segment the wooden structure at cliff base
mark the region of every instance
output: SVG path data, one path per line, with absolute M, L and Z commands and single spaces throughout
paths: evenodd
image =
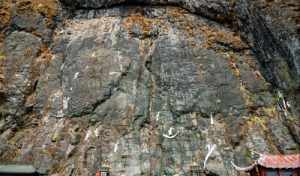
M 245 167 L 240 167 L 235 164 L 232 162 L 233 167 L 238 171 L 242 172 L 246 172 L 250 174 L 250 176 L 300 176 L 300 154 L 286 155 L 267 155 L 261 154 L 259 158 L 255 161 L 254 161 L 252 165 Z
M 33 166 L 29 165 L 0 165 L 0 176 L 40 176 L 44 174 L 42 174 L 37 172 L 37 171 Z

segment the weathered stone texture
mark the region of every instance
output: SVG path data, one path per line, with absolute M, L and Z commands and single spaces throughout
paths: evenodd
M 250 162 L 252 151 L 264 153 L 294 153 L 299 152 L 299 80 L 299 37 L 296 11 L 298 6 L 297 2 L 289 2 L 295 5 L 295 9 L 287 3 L 279 2 L 225 1 L 214 0 L 204 1 L 183 0 L 173 1 L 150 1 L 78 0 L 74 1 L 62 0 L 62 4 L 53 0 L 44 3 L 33 0 L 23 0 L 17 3 L 0 1 L 2 15 L 6 20 L 0 23 L 1 34 L 0 39 L 0 163 L 31 163 L 41 172 L 62 175 L 95 175 L 96 169 L 109 165 L 112 175 L 189 175 L 190 167 L 195 164 L 203 168 L 203 164 L 209 145 L 216 147 L 207 163 L 207 170 L 213 175 L 232 176 L 237 175 L 229 163 L 234 160 L 243 166 Z M 290 105 L 287 112 L 282 111 L 282 100 L 277 93 L 280 88 Z M 281 4 L 285 8 L 270 11 L 277 3 Z M 285 22 L 283 18 L 288 16 L 292 18 Z

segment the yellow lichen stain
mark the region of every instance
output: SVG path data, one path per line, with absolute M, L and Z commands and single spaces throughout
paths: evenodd
M 143 16 L 139 14 L 134 14 L 123 20 L 122 24 L 129 33 L 131 35 L 133 33 L 132 30 L 135 26 L 135 25 L 139 27 L 142 33 L 142 35 L 149 35 L 151 32 L 153 28 L 153 26 L 156 21 L 155 19 L 150 19 Z
M 206 42 L 203 45 L 204 48 L 213 48 L 215 44 L 219 43 L 220 44 L 224 44 L 228 45 L 233 48 L 238 49 L 244 49 L 249 47 L 242 41 L 240 37 L 233 32 L 225 31 L 218 30 L 210 26 L 202 26 L 200 29 L 202 36 L 203 34 L 206 38 Z
M 173 18 L 177 20 L 180 19 L 185 19 L 184 14 L 188 14 L 190 13 L 186 10 L 182 8 L 174 7 L 168 7 L 167 9 L 166 7 L 166 12 L 167 16 L 173 17 Z
M 257 80 L 262 79 L 263 79 L 263 77 L 260 72 L 261 71 L 256 70 L 254 71 L 255 77 Z
M 58 13 L 58 4 L 57 0 L 21 0 L 16 2 L 16 12 L 21 15 L 30 15 L 41 14 L 41 15 L 46 17 L 47 25 L 49 26 L 53 24 L 53 19 Z
M 0 62 L 4 60 L 6 57 L 4 53 L 5 52 L 1 52 L 0 50 Z
M 11 17 L 11 1 L 9 0 L 3 0 L 5 1 L 0 1 L 0 27 L 2 27 L 7 26 L 10 21 Z
M 251 99 L 251 94 L 246 88 L 245 86 L 241 81 L 240 86 L 240 91 L 243 98 L 245 102 L 245 105 L 248 107 L 252 107 L 254 104 Z
M 257 125 L 261 127 L 261 128 L 264 132 L 268 131 L 267 125 L 266 122 L 266 117 L 265 117 L 254 116 L 250 117 L 249 123 L 253 125 Z
M 175 7 L 166 7 L 166 15 L 168 18 L 163 17 L 157 18 L 149 18 L 145 17 L 142 13 L 135 11 L 128 17 L 123 20 L 122 24 L 129 32 L 129 34 L 134 34 L 133 28 L 138 27 L 140 31 L 140 35 L 147 36 L 152 32 L 154 27 L 160 28 L 159 29 L 160 34 L 165 34 L 169 33 L 170 29 L 173 28 L 181 32 L 185 37 L 188 42 L 190 47 L 194 48 L 199 47 L 216 50 L 216 51 L 224 53 L 223 49 L 217 46 L 223 45 L 238 50 L 245 50 L 249 48 L 247 44 L 243 42 L 238 34 L 234 32 L 228 31 L 222 29 L 218 29 L 211 25 L 206 24 L 204 21 L 199 23 L 196 23 L 193 21 L 198 19 L 194 16 L 190 16 L 192 15 L 184 9 Z M 195 40 L 196 37 L 200 37 L 204 39 L 202 43 Z
M 201 34 L 199 30 L 199 26 L 195 25 L 194 20 L 189 12 L 184 9 L 180 8 L 173 7 L 169 7 L 166 12 L 167 16 L 172 18 L 168 18 L 167 20 L 172 24 L 170 25 L 174 25 L 173 27 L 183 32 L 182 34 L 185 35 L 187 40 L 191 39 L 190 42 L 190 43 L 192 47 L 196 47 L 198 43 L 194 42 L 193 38 Z
M 268 118 L 270 117 L 262 116 L 252 116 L 248 122 L 250 128 L 255 128 L 252 126 L 256 126 L 260 128 L 257 130 L 261 131 L 264 136 L 265 141 L 266 140 L 270 150 L 278 153 L 279 152 L 277 147 L 276 146 L 276 145 L 272 139 L 271 134 L 270 136 L 271 131 L 272 130 L 268 128 Z
M 272 107 L 264 107 L 262 108 L 264 112 L 268 117 L 272 118 L 276 118 L 278 115 L 278 111 L 277 111 L 275 106 L 270 106 Z
M 41 54 L 39 58 L 41 58 L 39 59 L 45 62 L 50 62 L 53 57 L 53 54 L 50 49 L 46 46 L 42 46 L 41 49 Z
M 238 65 L 236 63 L 236 59 L 234 55 L 230 55 L 229 58 L 230 56 L 229 61 L 229 65 L 235 75 L 235 76 L 240 77 L 240 71 Z
M 32 56 L 32 48 L 27 48 L 25 51 L 25 56 L 28 57 Z
M 51 18 L 57 15 L 58 5 L 58 4 L 57 0 L 21 0 L 16 3 L 17 10 L 20 12 L 24 11 L 29 12 L 29 10 L 34 10 L 30 12 L 32 12 L 39 13 L 49 18 Z
M 164 33 L 165 34 L 169 33 L 171 27 L 172 28 L 178 28 L 178 30 L 181 30 L 190 36 L 196 36 L 197 34 L 195 30 L 196 26 L 193 26 L 193 22 L 187 18 L 186 18 L 185 14 L 190 14 L 185 10 L 180 8 L 174 7 L 167 7 L 166 10 L 166 16 L 168 16 L 168 18 L 163 17 L 151 18 L 146 17 L 141 13 L 135 11 L 129 16 L 123 20 L 122 25 L 128 30 L 130 35 L 134 32 L 131 30 L 135 27 L 139 27 L 141 34 L 142 35 L 146 36 L 153 32 L 155 27 L 159 29 L 160 33 Z M 175 27 L 171 24 L 176 23 Z M 196 46 L 196 43 L 192 44 Z

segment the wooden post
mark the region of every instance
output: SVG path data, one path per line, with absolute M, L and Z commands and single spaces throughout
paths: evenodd
M 260 166 L 256 166 L 255 169 L 255 170 L 257 174 L 257 176 L 262 176 L 262 175 L 264 171 Z

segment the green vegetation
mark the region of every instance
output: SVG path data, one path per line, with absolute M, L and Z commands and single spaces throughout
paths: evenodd
M 6 57 L 4 53 L 5 52 L 1 52 L 0 50 L 0 61 L 5 59 Z

